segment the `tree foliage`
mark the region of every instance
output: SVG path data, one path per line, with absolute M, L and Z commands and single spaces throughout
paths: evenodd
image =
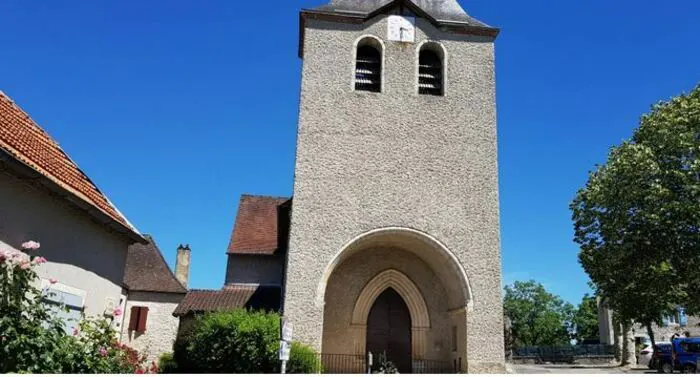
M 582 342 L 586 340 L 599 339 L 599 322 L 597 301 L 596 297 L 585 294 L 573 316 L 573 325 L 575 338 L 578 342 Z
M 643 116 L 631 139 L 612 149 L 606 164 L 591 173 L 585 187 L 579 191 L 571 206 L 574 224 L 575 240 L 580 246 L 579 261 L 592 280 L 597 292 L 622 320 L 639 322 L 649 326 L 653 323 L 660 323 L 663 315 L 673 313 L 678 306 L 685 306 L 692 314 L 700 309 L 700 245 L 700 86 L 690 93 L 653 106 L 651 112 Z
M 513 284 L 505 287 L 504 312 L 511 322 L 511 331 L 515 347 L 536 346 L 557 346 L 569 344 L 570 338 L 569 332 L 571 327 L 574 307 L 555 295 L 547 291 L 543 285 L 532 280 L 527 282 L 517 281 Z

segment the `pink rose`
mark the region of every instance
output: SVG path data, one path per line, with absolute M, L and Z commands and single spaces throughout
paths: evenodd
M 121 316 L 123 314 L 123 310 L 119 307 L 116 307 L 113 312 L 113 316 L 116 317 Z
M 22 244 L 22 248 L 25 250 L 35 250 L 40 248 L 40 243 L 33 241 L 28 241 Z
M 38 257 L 34 259 L 34 262 L 38 265 L 40 265 L 47 262 L 47 260 L 43 257 Z
M 52 283 L 52 285 L 57 283 L 58 281 L 58 280 L 54 278 L 50 278 L 49 281 L 51 285 Z
M 99 354 L 103 357 L 107 356 L 107 351 L 103 346 L 101 349 L 100 347 Z
M 22 270 L 26 270 L 30 268 L 31 268 L 31 263 L 29 262 L 23 262 L 20 266 L 20 267 Z
M 73 336 L 77 336 L 79 333 L 79 332 L 78 328 L 73 328 Z

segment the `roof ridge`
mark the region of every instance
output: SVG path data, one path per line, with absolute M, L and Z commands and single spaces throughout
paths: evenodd
M 164 264 L 165 265 L 167 270 L 170 275 L 177 283 L 180 286 L 186 291 L 188 290 L 179 280 L 175 274 L 171 269 L 163 255 L 154 238 L 150 235 L 148 235 L 149 239 L 161 260 Z
M 96 184 L 65 151 L 57 140 L 34 120 L 21 106 L 8 95 L 4 91 L 0 90 L 0 98 L 18 111 L 20 115 L 24 117 L 27 124 L 31 127 L 28 131 L 39 133 L 55 146 L 63 158 L 69 162 L 86 182 L 101 196 L 120 218 L 118 218 L 106 211 L 79 188 L 70 182 L 59 178 L 54 174 L 42 167 L 40 163 L 27 157 L 25 158 L 31 162 L 31 167 L 43 175 L 51 177 L 62 185 L 68 186 L 78 194 L 80 198 L 86 201 L 101 212 L 119 222 L 123 221 L 126 226 L 136 233 L 141 234 L 126 217 L 111 201 L 107 196 Z M 21 155 L 26 155 L 26 153 L 21 152 L 11 145 L 6 145 Z
M 243 193 L 242 195 L 241 193 L 241 198 L 247 197 L 256 198 L 265 198 L 274 199 L 287 200 L 291 198 L 290 196 L 275 196 L 271 195 L 253 194 Z

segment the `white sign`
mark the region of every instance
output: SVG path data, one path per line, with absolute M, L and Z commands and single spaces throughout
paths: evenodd
M 293 341 L 292 340 L 293 332 L 293 328 L 292 323 L 288 321 L 284 318 L 282 318 L 281 331 L 281 340 L 289 342 Z
M 410 17 L 398 15 L 390 15 L 388 18 L 388 39 L 391 41 L 408 42 L 413 43 L 415 40 L 415 17 Z
M 289 343 L 285 341 L 280 341 L 279 355 L 279 359 L 282 361 L 288 361 L 290 358 L 290 354 L 291 348 Z

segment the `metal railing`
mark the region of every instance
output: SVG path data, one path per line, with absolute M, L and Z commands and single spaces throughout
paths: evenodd
M 562 346 L 558 347 L 523 347 L 513 349 L 513 358 L 524 358 L 535 359 L 542 362 L 572 362 L 575 358 L 590 357 L 608 357 L 614 355 L 614 345 L 592 344 L 590 345 Z
M 304 355 L 297 355 L 287 363 L 287 373 L 291 374 L 300 373 L 332 374 L 364 374 L 371 373 L 371 366 L 368 366 L 368 355 L 330 354 L 308 354 Z M 412 360 L 412 373 L 440 374 L 451 373 L 456 373 L 457 364 L 450 361 L 434 360 Z

